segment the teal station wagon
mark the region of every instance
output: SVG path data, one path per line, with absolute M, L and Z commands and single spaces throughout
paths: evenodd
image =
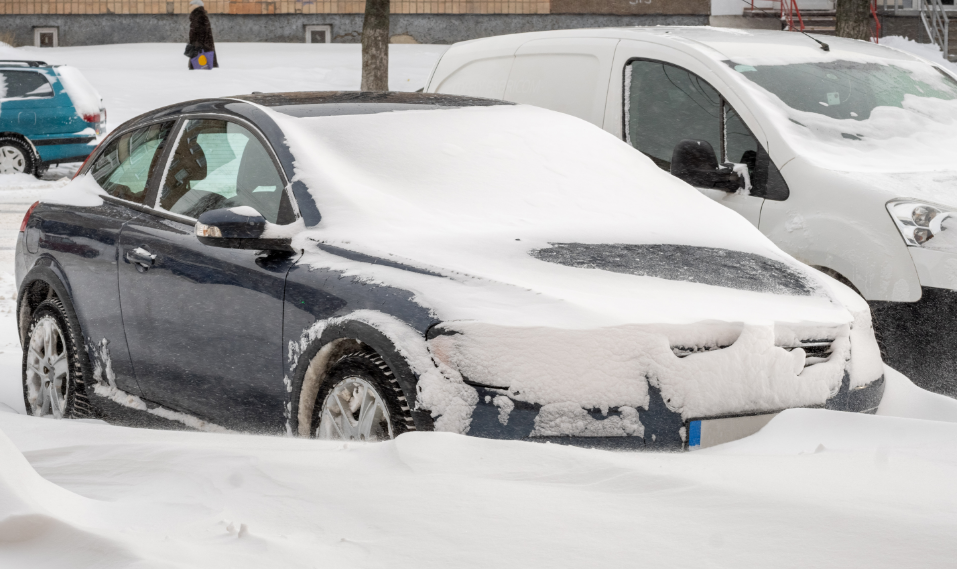
M 106 115 L 100 96 L 77 69 L 66 66 L 52 66 L 42 61 L 0 61 L 0 174 L 28 173 L 39 177 L 50 165 L 84 161 L 96 147 L 97 140 L 105 127 Z

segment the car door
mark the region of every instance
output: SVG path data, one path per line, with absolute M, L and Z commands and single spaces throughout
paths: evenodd
M 624 136 L 626 141 L 649 157 L 662 169 L 670 171 L 673 150 L 680 141 L 688 139 L 708 142 L 714 151 L 718 163 L 746 164 L 752 190 L 733 192 L 714 188 L 697 188 L 706 196 L 738 212 L 753 224 L 758 226 L 767 183 L 768 156 L 765 150 L 736 111 L 714 87 L 697 75 L 681 67 L 657 60 L 634 58 L 627 62 L 624 77 Z
M 139 215 L 137 208 L 145 202 L 148 180 L 161 164 L 159 158 L 173 128 L 173 122 L 165 121 L 112 135 L 95 156 L 86 174 L 104 190 L 104 203 L 97 206 L 71 206 L 45 205 L 39 226 L 28 229 L 26 238 L 28 251 L 35 253 L 34 247 L 52 256 L 66 276 L 74 308 L 80 321 L 97 380 L 133 394 L 140 394 L 132 369 L 123 327 L 117 279 L 118 243 L 121 230 L 124 224 Z
M 125 226 L 120 237 L 119 283 L 123 318 L 136 376 L 148 399 L 166 407 L 190 414 L 230 428 L 275 431 L 282 427 L 285 393 L 282 353 L 282 305 L 285 277 L 296 256 L 290 253 L 221 248 L 201 244 L 194 233 L 195 218 L 207 210 L 250 205 L 272 223 L 290 223 L 296 219 L 284 178 L 267 143 L 253 126 L 230 119 L 196 117 L 183 120 L 177 144 L 170 151 L 167 166 L 157 190 L 156 207 Z

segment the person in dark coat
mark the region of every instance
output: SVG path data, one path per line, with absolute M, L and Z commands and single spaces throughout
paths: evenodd
M 215 52 L 215 48 L 210 21 L 202 0 L 190 0 L 189 6 L 196 6 L 189 14 L 190 27 L 188 43 L 196 50 Z M 219 53 L 214 53 L 213 63 L 213 67 L 219 67 Z M 188 61 L 189 68 L 192 68 Z

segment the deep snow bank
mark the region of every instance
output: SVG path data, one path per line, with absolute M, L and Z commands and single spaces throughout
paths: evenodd
M 957 424 L 798 409 L 782 414 L 755 437 L 703 452 L 681 454 L 616 453 L 541 444 L 487 440 L 437 433 L 412 433 L 383 444 L 347 444 L 280 438 L 128 429 L 91 422 L 59 422 L 0 413 L 0 427 L 46 480 L 41 492 L 70 507 L 52 510 L 41 539 L 0 541 L 0 558 L 15 565 L 128 566 L 556 566 L 947 566 L 957 555 L 952 537 L 957 530 L 957 496 L 944 491 L 957 474 Z M 85 535 L 75 534 L 66 511 L 80 514 Z M 59 499 L 55 487 L 78 498 L 79 508 Z

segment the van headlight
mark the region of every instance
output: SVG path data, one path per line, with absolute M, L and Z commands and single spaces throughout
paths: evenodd
M 937 204 L 909 199 L 896 199 L 888 202 L 886 207 L 907 245 L 913 247 L 926 247 L 932 249 L 957 250 L 957 209 Z

